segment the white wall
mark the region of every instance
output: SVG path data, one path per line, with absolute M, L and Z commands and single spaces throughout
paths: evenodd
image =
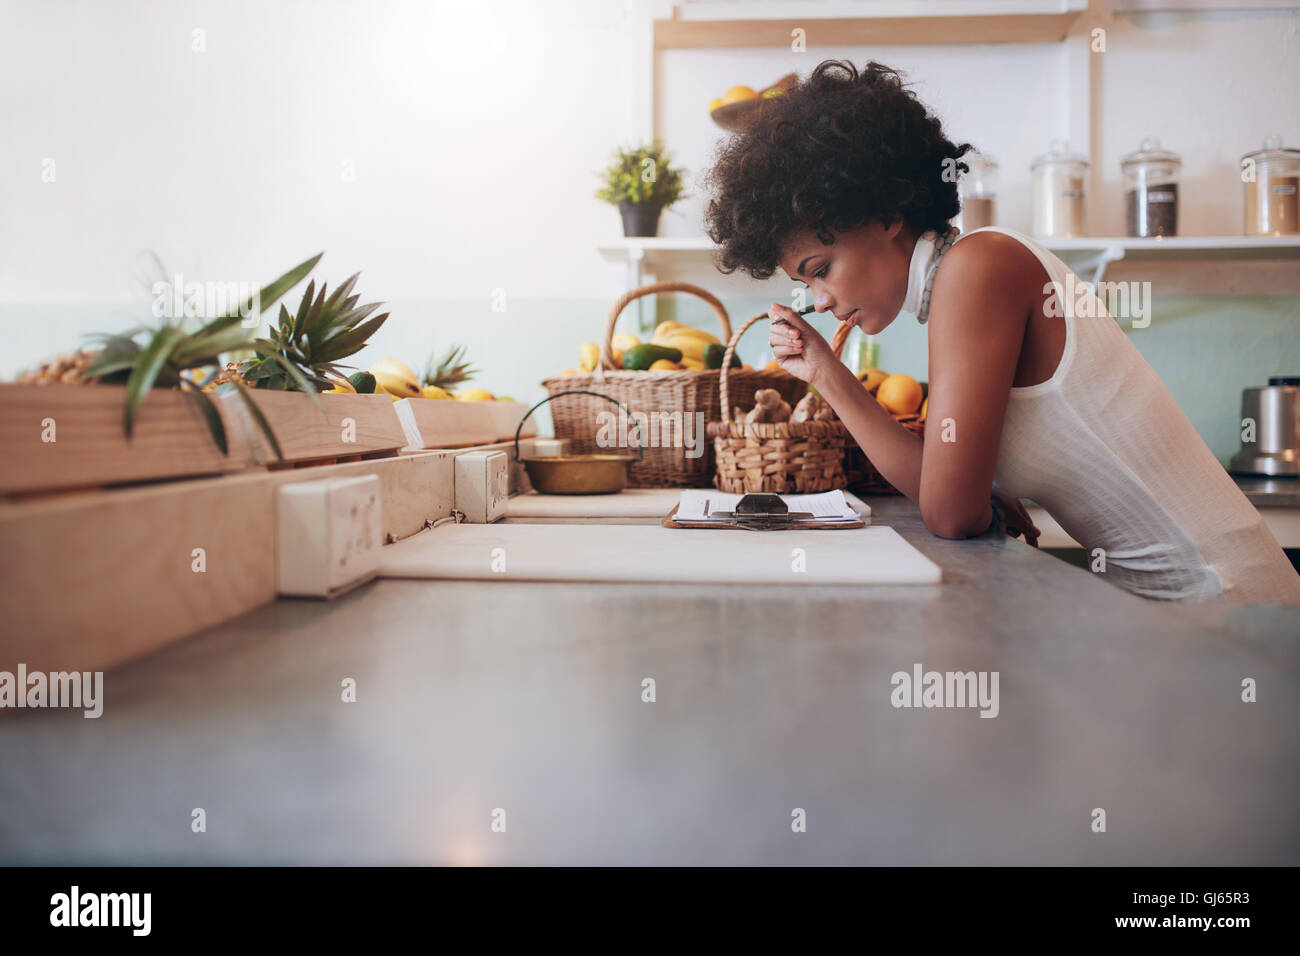
M 139 250 L 154 249 L 170 268 L 201 279 L 264 281 L 323 248 L 322 272 L 337 279 L 364 269 L 362 289 L 389 300 L 487 295 L 495 287 L 520 296 L 579 296 L 600 277 L 592 237 L 618 229 L 616 212 L 592 198 L 598 169 L 623 131 L 625 77 L 622 4 L 588 0 L 540 4 L 517 0 L 459 3 L 418 0 L 208 0 L 3 0 L 0 4 L 0 301 L 117 300 L 132 296 Z M 205 30 L 206 53 L 192 50 L 194 29 Z M 43 183 L 44 159 L 55 160 L 56 182 Z M 355 182 L 343 181 L 346 161 L 355 168 Z
M 310 254 L 327 250 L 318 274 L 332 283 L 362 269 L 361 293 L 393 304 L 393 317 L 360 363 L 393 353 L 418 362 L 433 348 L 464 340 L 492 390 L 540 397 L 539 379 L 576 363 L 577 344 L 602 331 L 614 273 L 596 254 L 596 241 L 620 233 L 617 213 L 591 196 L 612 147 L 633 137 L 645 121 L 635 108 L 650 95 L 634 11 L 650 0 L 317 0 L 0 0 L 0 378 L 77 344 L 81 332 L 125 327 L 147 316 L 148 298 L 135 284 L 141 250 L 153 250 L 186 278 L 263 282 Z M 1184 156 L 1184 233 L 1234 234 L 1241 228 L 1237 159 L 1273 131 L 1300 147 L 1300 40 L 1295 12 L 1117 15 L 1095 0 L 1085 21 L 1108 29 L 1108 51 L 1097 60 L 1099 111 L 1093 146 L 1105 201 L 1092 207 L 1092 231 L 1116 234 L 1123 228 L 1119 159 L 1150 132 Z M 875 58 L 903 69 L 952 134 L 990 151 L 1003 163 L 1003 222 L 1028 228 L 1028 162 L 1066 127 L 1066 55 L 1061 45 L 872 48 L 819 46 L 802 55 L 782 49 L 669 51 L 658 57 L 656 124 L 674 154 L 694 175 L 704 170 L 720 133 L 707 117 L 707 102 L 737 82 L 761 87 L 792 69 L 804 74 L 825 57 Z M 1263 374 L 1266 362 L 1299 360 L 1270 348 L 1232 353 L 1201 342 L 1206 362 L 1238 364 L 1213 399 L 1228 429 L 1239 389 Z M 766 286 L 725 283 L 699 258 L 685 276 L 734 298 L 737 323 L 783 291 L 775 280 Z M 896 370 L 924 376 L 924 335 L 913 324 L 887 331 L 884 348 Z M 662 235 L 699 235 L 703 196 L 698 195 L 665 214 Z M 494 326 L 487 298 L 497 288 L 506 291 L 512 310 Z M 56 182 L 41 182 L 44 159 L 56 161 Z M 193 52 L 193 30 L 205 30 L 206 52 Z M 344 160 L 352 160 L 356 181 L 343 181 Z

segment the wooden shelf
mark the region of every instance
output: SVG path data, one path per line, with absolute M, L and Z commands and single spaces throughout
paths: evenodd
M 1196 237 L 1179 236 L 1161 239 L 1144 239 L 1125 237 L 1088 237 L 1073 239 L 1039 240 L 1040 244 L 1060 257 L 1082 278 L 1094 283 L 1101 282 L 1110 264 L 1119 262 L 1176 267 L 1195 262 L 1234 269 L 1257 264 L 1264 266 L 1282 260 L 1300 259 L 1300 236 L 1271 237 L 1218 236 Z M 654 238 L 614 238 L 598 244 L 598 249 L 607 262 L 624 265 L 629 289 L 644 284 L 647 271 L 658 274 L 660 265 L 671 267 L 672 261 L 684 257 L 698 258 L 711 255 L 716 246 L 706 237 L 658 237 Z M 1299 272 L 1288 262 L 1285 268 L 1288 276 L 1254 287 L 1258 294 L 1300 294 Z M 1217 294 L 1236 294 L 1250 290 L 1255 279 L 1235 285 L 1215 276 L 1212 286 Z
M 811 0 L 804 2 L 777 2 L 767 0 L 755 3 L 686 2 L 673 4 L 671 18 L 654 21 L 654 48 L 675 49 L 788 46 L 794 29 L 804 29 L 813 43 L 819 35 L 832 37 L 838 45 L 903 45 L 1037 43 L 1063 41 L 1077 17 L 1087 8 L 1087 0 L 932 0 L 923 4 L 901 0 Z

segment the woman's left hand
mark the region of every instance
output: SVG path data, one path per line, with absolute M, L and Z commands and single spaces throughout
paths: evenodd
M 1033 547 L 1038 547 L 1038 539 L 1041 533 L 1034 525 L 1029 515 L 1018 498 L 1007 496 L 994 489 L 991 494 L 1001 508 L 1004 516 L 1006 534 L 1012 537 L 1023 535 L 1026 543 Z

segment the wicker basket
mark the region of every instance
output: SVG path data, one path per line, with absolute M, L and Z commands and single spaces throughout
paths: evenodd
M 839 421 L 782 422 L 746 424 L 732 420 L 710 422 L 708 433 L 713 439 L 716 461 L 713 483 L 719 490 L 731 493 L 815 493 L 847 487 L 844 465 L 846 443 L 850 438 L 847 428 Z M 720 389 L 723 408 L 731 409 L 729 387 L 734 384 L 752 409 L 754 391 L 765 386 L 731 381 L 728 372 L 731 356 L 741 336 L 757 321 L 769 317 L 766 312 L 749 319 L 729 341 L 723 361 Z M 844 338 L 837 334 L 833 347 L 837 358 L 843 348 Z M 808 384 L 796 379 L 800 386 L 798 399 L 808 392 Z M 798 402 L 783 394 L 792 406 Z
M 728 341 L 732 336 L 729 318 L 721 302 L 707 291 L 690 283 L 664 281 L 634 289 L 621 296 L 610 309 L 599 364 L 591 373 L 550 377 L 541 382 L 551 395 L 576 389 L 594 392 L 625 405 L 632 416 L 645 415 L 650 422 L 670 423 L 675 433 L 659 437 L 664 443 L 657 445 L 653 428 L 649 437 L 651 444 L 643 447 L 643 460 L 630 465 L 628 487 L 706 487 L 713 476 L 713 447 L 695 428 L 697 421 L 709 422 L 721 418 L 719 399 L 720 370 L 652 371 L 629 371 L 618 369 L 613 359 L 612 342 L 616 322 L 628 304 L 646 295 L 681 291 L 698 296 L 711 306 Z M 555 437 L 569 440 L 575 454 L 605 450 L 595 440 L 608 416 L 608 403 L 594 395 L 565 395 L 550 403 Z M 774 388 L 793 404 L 806 390 L 806 383 L 784 371 L 746 370 L 731 370 L 736 387 L 751 391 L 761 388 Z M 703 442 L 702 453 L 693 458 L 688 456 L 695 442 Z M 626 432 L 633 434 L 633 422 L 627 422 Z
M 903 494 L 888 482 L 872 464 L 856 440 L 850 435 L 846 441 L 846 451 L 843 466 L 848 490 L 859 495 L 899 495 Z M 917 413 L 903 415 L 894 414 L 895 421 L 918 436 L 924 437 L 924 420 Z M 849 326 L 841 326 L 837 331 L 832 343 L 836 355 L 840 355 L 843 343 L 847 338 Z
M 891 485 L 872 464 L 856 441 L 851 436 L 847 441 L 844 468 L 848 490 L 857 495 L 900 495 L 903 494 Z M 924 437 L 924 422 L 915 415 L 907 416 L 894 415 L 895 419 L 905 428 L 919 436 Z

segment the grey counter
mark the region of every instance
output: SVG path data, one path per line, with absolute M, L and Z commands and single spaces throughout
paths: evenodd
M 6 862 L 447 863 L 1300 864 L 1299 610 L 1178 608 L 1146 601 L 1012 539 L 943 540 L 929 534 L 903 498 L 872 498 L 876 522 L 890 524 L 944 569 L 943 585 L 851 589 L 380 581 L 331 604 L 282 600 L 106 676 L 104 716 L 94 721 L 70 711 L 0 712 L 0 859 Z M 894 708 L 891 674 L 928 670 L 998 672 L 999 713 L 989 720 L 970 708 Z M 344 678 L 356 680 L 357 703 L 339 700 Z M 192 809 L 206 811 L 207 832 L 191 833 Z M 1240 700 L 1245 678 L 1257 681 L 1258 703 Z M 807 831 L 791 832 L 796 807 L 806 812 Z M 642 702 L 645 678 L 656 681 L 656 702 Z M 1093 832 L 1094 808 L 1105 809 L 1106 832 Z M 491 830 L 495 809 L 505 810 L 506 832 Z

